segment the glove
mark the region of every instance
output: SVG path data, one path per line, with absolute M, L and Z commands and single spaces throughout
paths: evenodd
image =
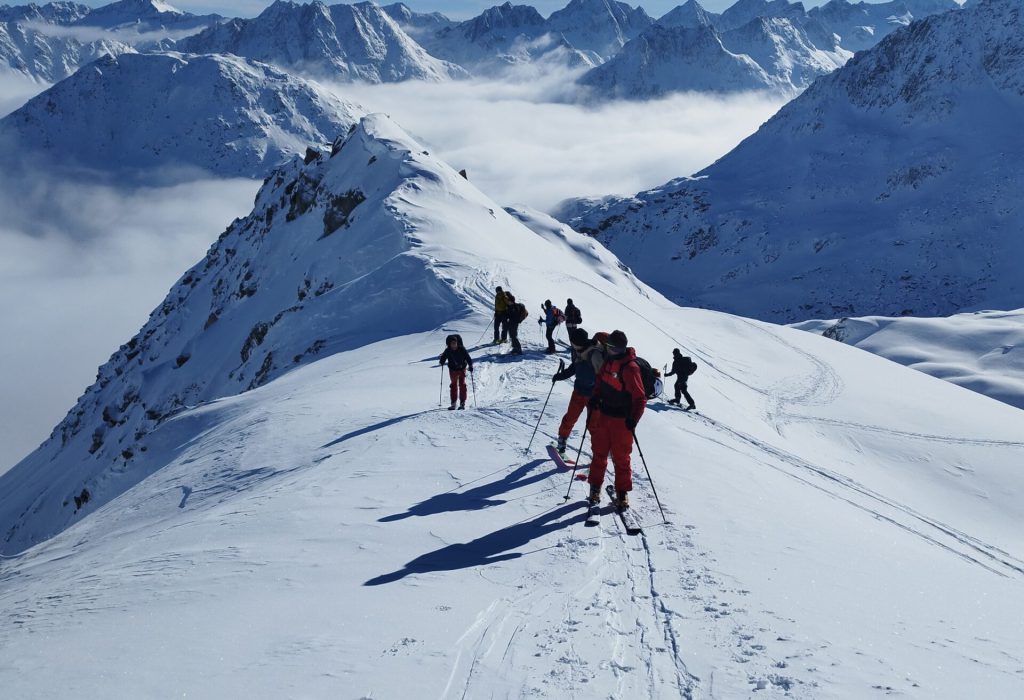
M 468 372 L 471 373 L 473 373 L 473 367 L 471 366 L 468 367 Z
M 627 417 L 625 420 L 625 424 L 627 428 L 630 432 L 634 432 L 637 422 L 633 417 Z
M 552 375 L 551 381 L 553 385 L 555 383 L 558 381 L 558 373 Z

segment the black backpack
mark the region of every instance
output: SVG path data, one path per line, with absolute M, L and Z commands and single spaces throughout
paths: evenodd
M 643 384 L 646 398 L 651 399 L 656 398 L 660 393 L 656 384 L 656 380 L 659 376 L 647 361 L 638 356 L 635 361 L 640 372 L 641 379 Z
M 566 321 L 573 324 L 578 325 L 582 323 L 582 318 L 581 313 L 578 307 L 574 306 L 566 309 Z
M 688 360 L 687 377 L 691 376 L 697 369 L 697 364 L 691 359 L 687 356 L 686 360 Z

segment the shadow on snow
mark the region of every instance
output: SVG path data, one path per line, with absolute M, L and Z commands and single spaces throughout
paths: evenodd
M 525 553 L 511 551 L 528 543 L 534 539 L 578 523 L 585 519 L 585 512 L 579 512 L 574 518 L 564 518 L 586 507 L 581 501 L 553 508 L 532 519 L 501 529 L 467 543 L 449 545 L 421 556 L 409 562 L 400 570 L 373 578 L 365 582 L 364 586 L 375 586 L 396 582 L 409 575 L 455 570 L 491 564 L 521 557 Z
M 406 512 L 387 516 L 380 518 L 378 522 L 391 522 L 415 516 L 428 516 L 445 512 L 477 510 L 505 503 L 505 500 L 495 500 L 491 497 L 525 486 L 542 481 L 559 472 L 557 468 L 531 475 L 528 474 L 539 466 L 549 461 L 545 459 L 536 459 L 506 474 L 503 478 L 460 493 L 455 490 L 433 496 L 427 500 L 410 507 Z

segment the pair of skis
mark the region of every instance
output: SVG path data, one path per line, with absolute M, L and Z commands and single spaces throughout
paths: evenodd
M 627 534 L 633 536 L 641 534 L 642 530 L 634 512 L 629 508 L 620 511 L 613 505 L 621 520 Z M 575 461 L 567 460 L 557 450 L 555 445 L 551 444 L 547 446 L 548 455 L 559 468 L 567 470 L 575 466 Z M 588 510 L 584 526 L 593 527 L 599 525 L 599 517 L 601 508 L 600 504 L 592 504 L 588 503 Z M 606 487 L 606 492 L 613 504 L 617 499 L 614 486 L 609 483 Z M 586 478 L 581 473 L 579 477 Z
M 617 498 L 615 490 L 613 485 L 609 484 L 604 488 L 612 503 L 612 507 L 618 515 L 621 521 L 627 535 L 634 536 L 642 534 L 643 530 L 634 511 L 630 508 L 620 509 L 615 506 Z M 588 502 L 588 511 L 584 526 L 593 527 L 599 525 L 599 517 L 601 508 L 601 504 L 592 504 Z

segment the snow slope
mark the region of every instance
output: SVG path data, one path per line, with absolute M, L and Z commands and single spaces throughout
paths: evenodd
M 38 24 L 13 22 L 0 23 L 0 72 L 10 72 L 23 75 L 36 81 L 48 83 L 60 80 L 72 74 L 82 65 L 103 56 L 135 52 L 130 44 L 110 38 L 83 40 L 68 34 L 56 36 L 46 33 Z
M 377 5 L 368 2 L 327 6 L 319 2 L 299 4 L 285 0 L 277 0 L 254 19 L 234 19 L 178 42 L 177 49 L 198 53 L 230 53 L 250 58 L 316 77 L 377 83 L 414 79 L 435 82 L 465 76 L 461 68 L 430 56 Z
M 304 152 L 308 144 L 328 144 L 336 134 L 352 127 L 363 110 L 310 82 L 289 75 L 264 64 L 232 56 L 165 54 L 131 54 L 100 59 L 44 92 L 0 121 L 0 133 L 26 158 L 40 157 L 61 165 L 74 163 L 105 171 L 165 170 L 184 166 L 206 170 L 219 175 L 261 177 L 284 160 Z
M 1024 310 L 1007 311 L 990 311 L 960 314 L 946 318 L 910 318 L 869 317 L 797 323 L 794 327 L 824 335 L 1014 406 L 1024 409 Z
M 0 559 L 0 684 L 14 697 L 76 693 L 99 696 L 574 697 L 731 697 L 848 698 L 895 692 L 909 698 L 1016 697 L 1023 691 L 1024 548 L 1021 411 L 821 337 L 714 312 L 678 308 L 636 280 L 601 247 L 540 214 L 516 208 L 506 213 L 383 117 L 373 116 L 319 160 L 287 166 L 265 184 L 251 216 L 233 223 L 202 261 L 182 278 L 137 337 L 118 351 L 49 442 L 0 480 L 4 559 Z M 487 336 L 493 285 L 511 288 L 535 310 L 543 297 L 576 299 L 590 330 L 620 328 L 657 365 L 679 346 L 701 365 L 690 383 L 702 415 L 651 403 L 636 432 L 669 521 L 663 524 L 640 462 L 633 499 L 646 535 L 627 539 L 610 513 L 595 530 L 582 527 L 581 484 L 563 501 L 570 478 L 543 458 L 570 387 L 549 382 L 556 360 L 541 354 L 532 317 L 521 329 L 528 353 L 513 363 L 476 339 Z M 437 354 L 452 331 L 462 333 L 477 358 L 469 411 L 437 410 Z M 554 391 L 531 452 L 523 453 L 550 389 Z
M 889 36 L 873 49 L 860 53 L 839 71 L 821 78 L 730 153 L 694 177 L 678 179 L 634 197 L 567 203 L 557 216 L 597 237 L 646 281 L 677 301 L 778 321 L 871 314 L 949 315 L 963 309 L 1020 307 L 1024 294 L 1017 260 L 1024 256 L 1023 144 L 1017 131 L 1024 118 L 1024 14 L 1015 0 L 991 0 L 971 8 L 929 17 Z

